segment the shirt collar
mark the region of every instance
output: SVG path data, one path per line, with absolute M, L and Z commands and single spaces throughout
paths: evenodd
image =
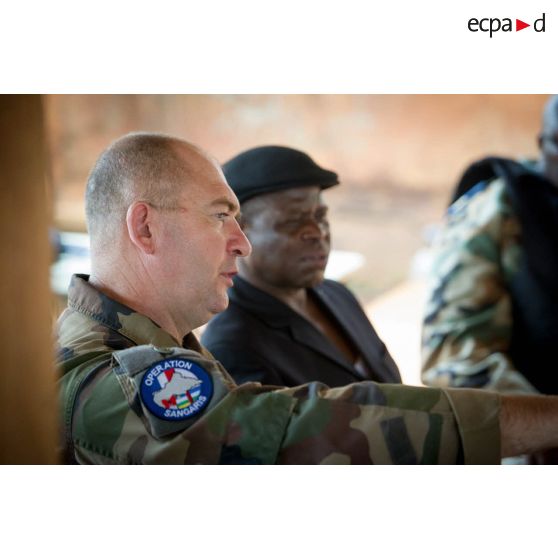
M 137 345 L 150 344 L 161 347 L 180 346 L 201 352 L 201 347 L 194 334 L 190 333 L 185 336 L 180 343 L 148 317 L 141 314 L 125 305 L 114 300 L 95 288 L 90 284 L 88 275 L 77 274 L 72 276 L 68 292 L 68 306 L 74 310 L 88 316 L 92 319 L 128 338 Z

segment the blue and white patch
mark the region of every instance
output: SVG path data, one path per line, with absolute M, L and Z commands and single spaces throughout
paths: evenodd
M 170 358 L 156 362 L 143 376 L 140 387 L 140 394 L 142 402 L 152 414 L 161 419 L 172 421 L 180 421 L 191 418 L 201 412 L 209 403 L 213 394 L 213 384 L 211 376 L 199 365 L 189 360 L 181 358 Z

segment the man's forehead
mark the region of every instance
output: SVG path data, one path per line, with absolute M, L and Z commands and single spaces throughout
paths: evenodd
M 208 180 L 215 181 L 220 180 L 225 181 L 221 168 L 215 158 L 197 146 L 183 141 L 176 141 L 174 145 L 176 152 L 182 161 L 182 170 L 186 176 L 192 178 L 196 182 L 203 182 Z
M 239 212 L 239 203 L 236 196 L 225 180 L 221 172 L 217 172 L 200 184 L 199 185 L 201 203 L 208 208 L 226 207 L 230 211 Z
M 186 175 L 182 191 L 182 197 L 191 203 L 194 202 L 202 206 L 209 208 L 223 206 L 232 211 L 239 211 L 239 204 L 235 194 L 227 183 L 220 167 L 216 161 L 202 152 L 194 154 L 197 158 L 197 164 L 191 170 L 191 175 Z
M 314 204 L 322 202 L 321 193 L 321 188 L 318 186 L 305 186 L 284 190 L 279 192 L 275 192 L 262 196 L 262 201 L 267 201 L 270 205 L 278 207 L 289 207 Z
M 176 137 L 171 145 L 178 155 L 193 165 L 200 164 L 209 163 L 213 164 L 213 159 L 211 155 L 196 145 L 191 143 L 177 138 Z
M 198 180 L 194 181 L 184 188 L 182 196 L 186 205 L 194 205 L 207 210 L 225 208 L 229 211 L 239 212 L 239 203 L 234 193 L 223 180 Z

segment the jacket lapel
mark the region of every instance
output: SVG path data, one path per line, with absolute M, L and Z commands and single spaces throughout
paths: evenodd
M 363 380 L 362 376 L 335 346 L 311 323 L 284 303 L 272 296 L 258 289 L 239 277 L 235 277 L 234 286 L 229 292 L 230 299 L 236 303 L 255 313 L 271 327 L 288 329 L 294 340 L 327 358 L 346 370 L 354 376 L 356 380 Z M 333 312 L 331 308 L 331 302 L 318 295 L 320 302 L 326 306 L 328 312 L 334 316 L 338 314 Z M 353 337 L 349 333 L 345 323 L 346 317 L 340 324 L 352 341 Z
M 293 312 L 296 316 L 293 319 L 289 327 L 293 338 L 302 345 L 304 345 L 334 362 L 345 369 L 359 380 L 362 379 L 358 372 L 339 350 L 335 347 L 331 341 L 327 338 L 311 323 L 297 313 Z
M 366 364 L 370 369 L 370 373 L 379 380 L 389 383 L 396 381 L 393 371 L 386 364 L 384 355 L 381 350 L 385 346 L 365 315 L 360 316 L 362 311 L 359 307 L 358 312 L 345 301 L 338 300 L 335 296 L 335 292 L 327 288 L 328 284 L 324 283 L 312 290 L 323 304 L 335 318 L 346 335 L 361 355 Z M 358 371 L 354 370 L 354 374 L 363 379 Z

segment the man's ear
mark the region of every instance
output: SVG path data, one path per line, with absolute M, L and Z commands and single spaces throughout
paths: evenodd
M 135 202 L 127 209 L 126 221 L 129 238 L 134 245 L 141 251 L 147 254 L 152 254 L 154 251 L 154 242 L 151 225 L 152 225 L 153 210 L 146 202 Z

